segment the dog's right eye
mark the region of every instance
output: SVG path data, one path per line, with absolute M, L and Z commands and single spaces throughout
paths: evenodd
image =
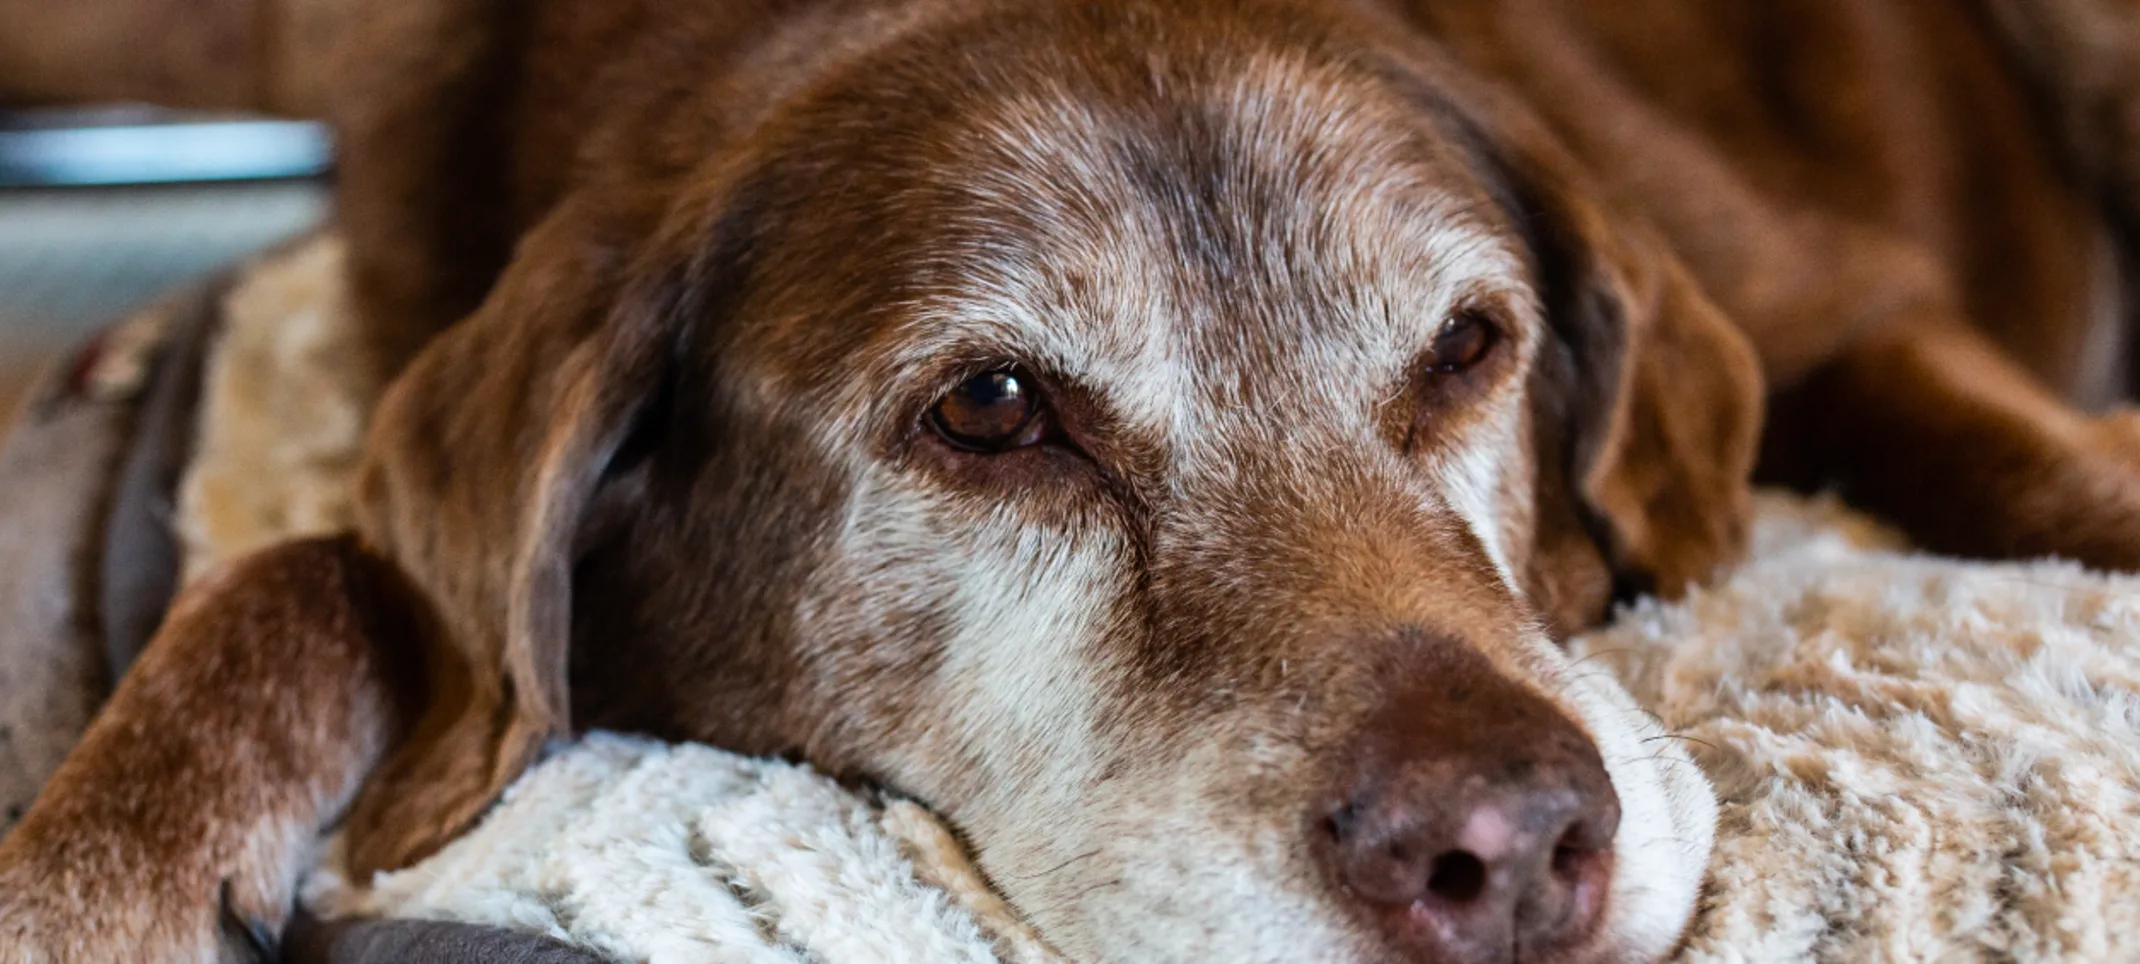
M 957 386 L 931 409 L 928 421 L 940 437 L 956 448 L 975 453 L 998 453 L 1038 443 L 1044 437 L 1047 425 L 1037 389 L 1030 378 L 1015 370 L 998 370 L 975 376 Z
M 1497 344 L 1499 335 L 1493 323 L 1476 312 L 1464 312 L 1449 320 L 1436 334 L 1429 349 L 1425 367 L 1429 373 L 1439 375 L 1458 374 L 1477 366 Z

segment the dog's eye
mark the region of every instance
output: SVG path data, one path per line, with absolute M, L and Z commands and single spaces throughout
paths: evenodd
M 1453 374 L 1467 370 L 1482 361 L 1496 344 L 1499 335 L 1493 323 L 1473 312 L 1463 312 L 1451 318 L 1435 336 L 1430 346 L 1425 369 L 1432 374 Z
M 1014 370 L 998 370 L 974 376 L 955 388 L 932 408 L 929 417 L 932 427 L 945 441 L 962 450 L 983 453 L 1003 452 L 1039 442 L 1046 428 L 1038 392 L 1029 378 Z

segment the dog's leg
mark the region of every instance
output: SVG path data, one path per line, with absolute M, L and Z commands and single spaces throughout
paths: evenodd
M 1849 501 L 1899 524 L 1917 544 L 1932 551 L 1995 558 L 2059 555 L 2107 569 L 2140 570 L 2140 419 L 2128 412 L 2093 418 L 2058 400 L 1978 333 L 1957 323 L 1906 326 L 1854 346 L 1775 399 L 1762 471 L 1773 479 L 1803 485 L 1837 484 Z
M 273 959 L 273 944 L 291 910 L 295 886 L 321 828 L 334 819 L 409 717 L 421 669 L 413 665 L 418 611 L 392 569 L 345 538 L 288 544 L 246 559 L 183 595 L 160 632 L 19 826 L 0 843 L 0 961 L 45 964 Z

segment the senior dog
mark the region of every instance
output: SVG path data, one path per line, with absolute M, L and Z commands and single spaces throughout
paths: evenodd
M 394 381 L 369 437 L 358 534 L 273 549 L 195 586 L 23 824 L 0 845 L 0 959 L 193 961 L 273 938 L 315 833 L 343 821 L 359 868 L 403 866 L 461 832 L 554 734 L 605 726 L 802 759 L 924 799 L 961 829 L 990 880 L 1066 954 L 1089 961 L 1636 962 L 1669 952 L 1694 905 L 1712 832 L 1708 788 L 1612 685 L 1573 666 L 1556 643 L 1636 591 L 1682 592 L 1743 552 L 1752 473 L 1839 489 L 1935 549 L 1977 555 L 2065 554 L 2099 566 L 2140 569 L 2140 430 L 2079 409 L 2123 390 L 2116 211 L 2055 131 L 1990 14 L 1969 4 L 1550 0 L 688 0 L 384 1 L 343 12 L 321 105 L 341 135 L 340 213 L 375 364 Z

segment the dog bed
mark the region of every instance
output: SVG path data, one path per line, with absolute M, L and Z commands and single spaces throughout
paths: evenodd
M 2094 574 L 2064 563 L 1976 564 L 1912 554 L 1892 534 L 1830 502 L 1762 496 L 1752 559 L 1731 578 L 1673 605 L 1645 601 L 1574 645 L 1584 669 L 1616 677 L 1708 774 L 1722 808 L 1710 871 L 1681 961 L 2140 960 L 2140 578 Z M 106 685 L 145 638 L 177 575 L 284 537 L 346 526 L 346 479 L 375 388 L 350 374 L 335 242 L 322 238 L 273 254 L 226 281 L 143 314 L 54 373 L 0 454 L 0 740 L 0 803 L 19 808 L 75 736 Z M 947 830 L 917 804 L 844 787 L 799 766 L 605 733 L 557 745 L 472 832 L 416 868 L 359 882 L 339 874 L 331 841 L 304 894 L 314 912 L 484 925 L 436 959 L 812 962 L 1049 962 L 1057 956 L 988 889 Z M 298 941 L 315 960 L 379 962 L 419 958 L 401 931 L 382 928 Z

